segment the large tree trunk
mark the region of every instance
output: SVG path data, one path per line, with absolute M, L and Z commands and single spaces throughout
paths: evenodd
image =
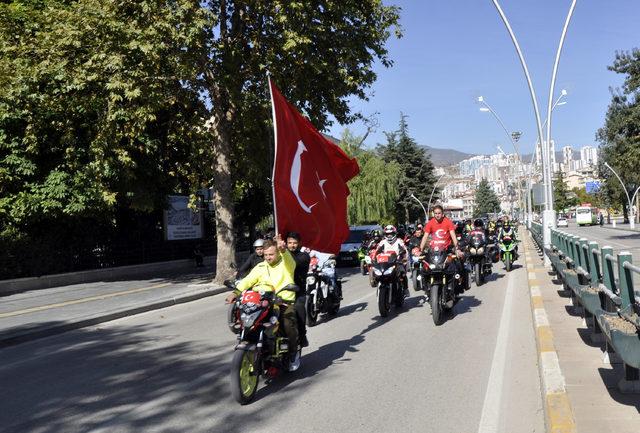
M 225 118 L 216 112 L 213 117 L 213 131 L 215 135 L 214 152 L 213 200 L 215 205 L 217 252 L 215 281 L 219 283 L 235 275 L 235 259 L 236 241 L 234 229 L 233 201 L 232 196 L 233 185 L 231 174 L 231 142 L 229 127 Z

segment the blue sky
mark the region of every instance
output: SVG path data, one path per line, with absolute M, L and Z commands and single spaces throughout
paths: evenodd
M 401 110 L 408 116 L 410 134 L 421 144 L 442 148 L 451 148 L 470 153 L 496 153 L 495 146 L 500 144 L 509 154 L 511 147 L 504 132 L 490 113 L 480 112 L 476 99 L 481 94 L 498 114 L 509 129 L 523 132 L 520 144 L 522 153 L 530 153 L 536 140 L 536 125 L 528 89 L 516 52 L 505 28 L 491 0 L 426 1 L 410 0 L 396 0 L 390 3 L 402 6 L 401 19 L 404 35 L 401 39 L 390 39 L 388 45 L 390 56 L 396 64 L 390 69 L 377 65 L 378 79 L 370 90 L 370 101 L 352 100 L 352 108 L 367 115 L 378 111 L 380 126 L 377 132 L 367 139 L 366 146 L 372 147 L 385 141 L 383 131 L 396 130 Z M 613 61 L 616 50 L 629 50 L 640 45 L 640 0 L 578 0 L 565 43 L 556 83 L 556 95 L 564 88 L 568 91 L 567 103 L 554 111 L 551 136 L 556 142 L 556 150 L 566 145 L 577 147 L 597 144 L 595 133 L 602 125 L 611 96 L 609 88 L 622 85 L 623 77 L 606 69 Z M 561 32 L 571 0 L 501 0 L 500 4 L 508 17 L 525 56 L 537 95 L 543 121 L 545 117 L 552 68 Z M 358 135 L 366 129 L 361 122 L 346 126 Z M 339 138 L 345 126 L 335 124 L 328 132 Z

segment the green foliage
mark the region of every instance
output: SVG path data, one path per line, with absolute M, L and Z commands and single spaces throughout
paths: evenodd
M 395 210 L 398 194 L 398 184 L 401 177 L 401 167 L 395 162 L 387 163 L 374 152 L 362 148 L 362 139 L 353 135 L 349 130 L 345 128 L 340 145 L 350 156 L 357 158 L 361 173 L 349 182 L 350 195 L 348 199 L 348 219 L 350 225 L 369 224 L 379 223 L 384 224 L 390 224 L 395 222 Z
M 476 190 L 474 212 L 474 217 L 479 217 L 491 213 L 499 212 L 500 208 L 500 201 L 487 180 L 483 178 L 480 182 Z
M 555 212 L 563 212 L 571 206 L 575 204 L 575 200 L 572 200 L 569 196 L 569 192 L 568 188 L 564 179 L 564 173 L 560 171 L 553 180 L 554 206 Z
M 385 162 L 389 163 L 394 162 L 401 167 L 401 173 L 399 179 L 395 214 L 396 222 L 408 222 L 424 219 L 424 211 L 418 202 L 410 196 L 413 194 L 426 206 L 436 180 L 433 173 L 434 167 L 429 156 L 408 133 L 408 126 L 405 115 L 401 114 L 399 130 L 386 133 L 387 144 L 378 146 L 378 152 Z
M 605 180 L 601 193 L 607 202 L 613 205 L 622 205 L 626 216 L 627 198 L 621 183 L 604 164 L 606 162 L 619 174 L 626 189 L 630 196 L 640 184 L 640 138 L 640 50 L 635 49 L 630 52 L 617 53 L 613 64 L 609 69 L 625 76 L 625 81 L 622 88 L 612 92 L 612 101 L 609 106 L 604 125 L 597 133 L 597 137 L 600 142 L 599 175 Z

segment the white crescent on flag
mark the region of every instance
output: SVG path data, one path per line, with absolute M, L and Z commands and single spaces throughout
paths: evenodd
M 302 153 L 306 151 L 307 149 L 302 141 L 303 140 L 299 140 L 297 149 L 293 159 L 291 170 L 290 179 L 290 185 L 293 192 L 299 204 L 304 211 L 311 214 L 311 208 L 317 204 L 317 203 L 307 206 L 300 197 L 299 193 L 299 189 L 301 173 L 301 159 Z

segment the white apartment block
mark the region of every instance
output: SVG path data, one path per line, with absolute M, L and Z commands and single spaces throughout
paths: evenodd
M 598 148 L 591 146 L 585 146 L 580 149 L 580 159 L 585 166 L 591 165 L 595 165 L 594 166 L 598 164 Z

